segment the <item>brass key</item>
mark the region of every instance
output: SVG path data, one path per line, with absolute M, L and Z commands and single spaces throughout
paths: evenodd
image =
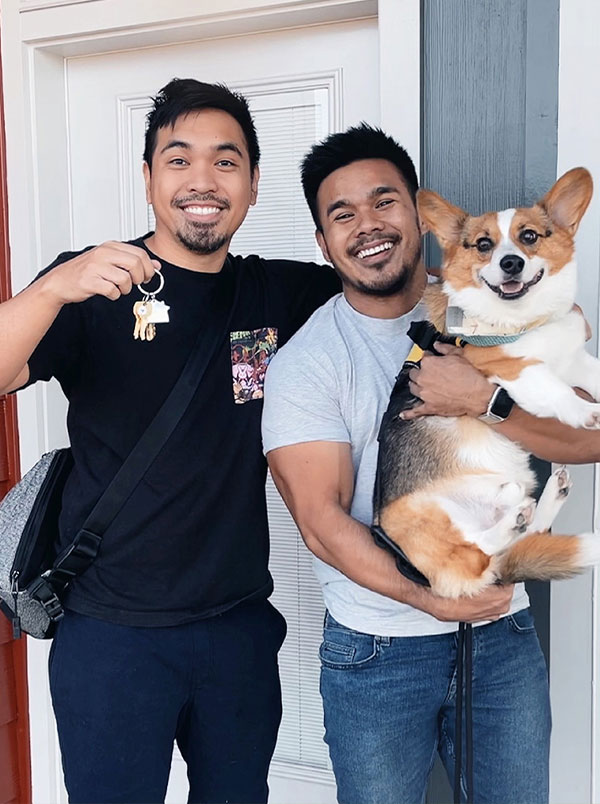
M 151 314 L 152 310 L 152 303 L 147 301 L 142 301 L 134 303 L 133 311 L 135 319 L 134 335 L 134 339 L 151 340 L 155 334 L 155 329 L 154 325 L 148 323 L 148 318 Z M 150 326 L 152 334 L 148 337 Z

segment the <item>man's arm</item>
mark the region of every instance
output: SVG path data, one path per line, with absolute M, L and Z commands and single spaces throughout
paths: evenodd
M 420 369 L 411 370 L 411 391 L 423 401 L 423 405 L 419 405 L 404 414 L 402 418 L 411 419 L 423 415 L 457 416 L 466 415 L 477 417 L 485 412 L 495 387 L 461 355 L 460 349 L 444 344 L 435 347 L 445 353 L 446 357 L 424 356 Z M 577 464 L 594 462 L 600 460 L 600 431 L 574 428 L 553 419 L 536 417 L 515 406 L 506 420 L 492 426 L 508 438 L 520 444 L 524 449 L 542 459 L 557 463 Z
M 65 304 L 82 301 L 94 295 L 101 295 L 113 300 L 131 291 L 132 285 L 148 281 L 153 276 L 155 266 L 144 249 L 126 244 L 110 242 L 89 250 L 51 269 L 16 296 L 0 305 L 0 395 L 23 386 L 29 379 L 28 360 L 50 327 Z
M 513 591 L 512 587 L 491 586 L 477 597 L 448 600 L 434 596 L 429 589 L 417 585 L 406 579 L 397 569 L 391 555 L 376 545 L 367 527 L 352 518 L 349 513 L 353 490 L 353 468 L 349 443 L 314 441 L 273 449 L 267 456 L 273 478 L 309 549 L 322 560 L 340 571 L 354 582 L 373 591 L 426 612 L 443 621 L 461 621 L 472 622 L 495 619 L 508 611 Z

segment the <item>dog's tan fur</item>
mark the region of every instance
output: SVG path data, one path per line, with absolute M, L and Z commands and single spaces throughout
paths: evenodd
M 419 567 L 439 594 L 450 593 L 456 585 L 474 588 L 482 587 L 492 579 L 484 577 L 492 559 L 475 545 L 466 543 L 461 531 L 454 526 L 448 515 L 426 497 L 416 494 L 409 497 L 399 499 L 387 507 L 382 518 L 382 524 L 386 532 L 391 535 L 398 532 L 399 528 L 403 529 L 402 543 L 404 552 L 413 564 Z M 443 534 L 443 538 L 433 539 L 423 538 L 424 534 Z

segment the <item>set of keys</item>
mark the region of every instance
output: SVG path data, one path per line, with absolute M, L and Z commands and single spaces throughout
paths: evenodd
M 156 334 L 156 324 L 169 322 L 169 306 L 155 297 L 162 291 L 164 284 L 164 278 L 161 272 L 157 269 L 155 269 L 160 281 L 159 287 L 154 291 L 150 292 L 144 289 L 142 284 L 136 285 L 143 295 L 142 301 L 135 302 L 133 308 L 133 312 L 135 319 L 134 334 L 134 339 L 139 339 L 143 341 L 152 341 Z

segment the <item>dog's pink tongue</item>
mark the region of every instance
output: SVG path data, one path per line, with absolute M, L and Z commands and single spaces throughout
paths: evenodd
M 523 283 L 515 281 L 507 281 L 509 282 L 502 283 L 501 287 L 503 292 L 506 294 L 513 294 L 517 293 L 521 291 L 523 287 Z

